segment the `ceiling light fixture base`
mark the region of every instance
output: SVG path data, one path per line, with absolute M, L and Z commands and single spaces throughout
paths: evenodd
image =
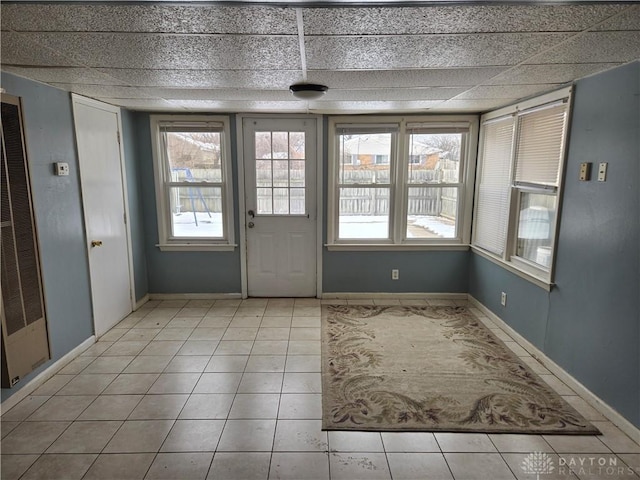
M 328 91 L 328 87 L 324 85 L 309 83 L 300 83 L 289 86 L 289 90 L 292 92 L 293 96 L 301 100 L 315 100 L 320 98 Z

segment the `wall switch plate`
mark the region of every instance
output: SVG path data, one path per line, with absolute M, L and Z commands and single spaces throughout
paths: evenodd
M 62 162 L 58 162 L 54 164 L 55 168 L 55 174 L 58 176 L 68 176 L 69 174 L 69 164 L 67 163 Z
M 399 278 L 399 270 L 397 269 L 392 269 L 391 274 L 392 281 L 393 280 L 398 280 Z
M 580 168 L 579 179 L 581 181 L 588 181 L 590 180 L 591 172 L 591 165 L 593 165 L 589 162 L 584 162 L 580 164 Z
M 601 162 L 600 164 L 599 162 L 598 175 L 598 181 L 601 182 L 605 182 L 606 180 L 606 176 L 607 172 L 608 164 L 607 162 Z
M 506 306 L 507 300 L 507 294 L 505 292 L 501 292 L 501 298 L 500 302 L 502 306 Z

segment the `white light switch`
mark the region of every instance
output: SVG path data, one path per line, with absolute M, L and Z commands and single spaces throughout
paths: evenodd
M 58 162 L 56 163 L 55 164 L 55 174 L 58 176 L 68 176 L 69 174 L 69 164 L 67 163 L 62 162 Z
M 601 162 L 600 164 L 599 162 L 598 175 L 598 181 L 600 182 L 604 182 L 606 181 L 606 177 L 608 164 L 607 162 Z

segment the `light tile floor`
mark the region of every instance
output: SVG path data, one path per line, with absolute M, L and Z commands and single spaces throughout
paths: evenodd
M 470 309 L 544 379 L 602 431 L 602 436 L 325 432 L 321 430 L 320 304 L 346 301 L 306 299 L 251 299 L 207 301 L 152 301 L 122 321 L 96 343 L 2 417 L 1 479 L 241 479 L 476 479 L 480 480 L 535 479 L 537 474 L 524 472 L 523 461 L 532 452 L 545 452 L 555 469 L 540 474 L 539 479 L 640 479 L 640 446 L 603 417 L 477 310 Z M 443 300 L 365 300 L 348 301 L 355 304 L 466 304 Z

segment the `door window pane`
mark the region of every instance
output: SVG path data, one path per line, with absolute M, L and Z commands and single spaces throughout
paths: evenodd
M 305 188 L 290 188 L 290 214 L 295 215 L 303 215 L 306 213 L 305 196 Z
M 289 164 L 288 160 L 273 160 L 273 182 L 274 186 L 279 187 L 289 187 Z
M 269 160 L 256 160 L 256 187 L 269 187 L 273 186 L 272 179 L 272 162 Z
M 457 198 L 457 188 L 427 187 L 408 187 L 408 204 L 407 227 L 406 235 L 408 239 L 415 238 L 456 238 Z
M 170 198 L 171 220 L 171 228 L 173 237 L 183 238 L 194 237 L 210 237 L 219 238 L 223 237 L 222 204 L 222 189 L 218 187 L 205 187 L 196 186 L 192 187 L 170 187 L 168 191 Z
M 391 155 L 392 133 L 372 133 L 370 134 L 343 134 L 339 136 L 339 176 L 338 183 L 343 184 L 389 184 L 391 168 L 390 161 Z
M 426 134 L 421 133 L 409 135 L 409 144 L 408 181 L 414 184 L 423 184 L 458 183 L 460 172 L 460 158 L 463 134 Z
M 256 190 L 257 210 L 257 214 L 263 214 L 261 215 L 269 214 L 273 214 L 273 207 L 272 188 L 257 188 Z
M 289 179 L 291 187 L 305 187 L 305 162 L 297 160 L 291 160 L 289 166 Z
M 289 158 L 294 159 L 305 159 L 305 132 L 289 132 Z
M 340 188 L 339 211 L 339 230 L 338 234 L 340 239 L 389 239 L 390 188 L 373 188 L 367 187 L 365 188 Z
M 280 215 L 289 214 L 289 188 L 273 188 L 273 214 Z
M 285 159 L 289 157 L 288 150 L 289 150 L 288 141 L 288 132 L 272 132 L 272 158 L 277 159 Z
M 255 159 L 267 159 L 271 158 L 272 147 L 271 146 L 271 132 L 255 132 Z
M 520 192 L 520 205 L 518 223 L 517 248 L 517 256 L 535 263 L 545 268 L 551 267 L 553 226 L 555 224 L 556 206 L 556 196 L 534 193 Z

